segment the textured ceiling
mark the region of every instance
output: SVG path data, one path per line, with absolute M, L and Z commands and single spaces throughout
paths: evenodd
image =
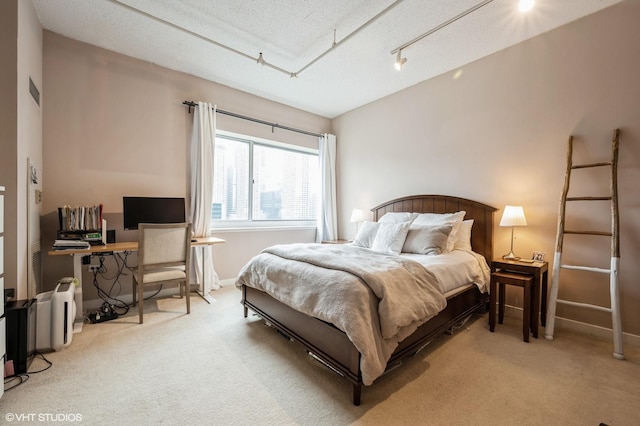
M 480 0 L 182 0 L 33 0 L 43 28 L 71 38 L 203 78 L 330 118 L 445 72 L 453 70 L 480 58 L 614 4 L 622 0 L 536 0 L 533 10 L 527 13 L 518 12 L 517 0 L 495 0 L 408 47 L 402 53 L 408 60 L 402 71 L 395 71 L 393 50 L 478 4 Z M 261 52 L 267 65 L 256 62 Z

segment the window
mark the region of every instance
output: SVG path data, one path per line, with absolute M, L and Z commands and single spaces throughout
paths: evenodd
M 217 132 L 214 162 L 214 188 L 212 212 L 212 219 L 216 227 L 228 227 L 250 225 L 266 225 L 270 222 L 275 222 L 279 225 L 315 225 L 318 207 L 319 177 L 318 154 L 315 150 L 233 134 Z

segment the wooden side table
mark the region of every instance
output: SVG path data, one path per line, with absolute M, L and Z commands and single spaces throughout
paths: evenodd
M 537 314 L 533 308 L 532 304 L 533 284 L 533 276 L 530 274 L 524 274 L 501 271 L 497 271 L 491 273 L 490 290 L 490 304 L 489 321 L 490 331 L 494 333 L 496 321 L 496 298 L 498 298 L 498 303 L 499 307 L 498 314 L 498 321 L 501 325 L 504 319 L 505 299 L 505 285 L 513 285 L 522 287 L 524 291 L 523 310 L 523 324 L 522 329 L 524 342 L 529 342 L 529 330 L 531 329 L 535 338 L 538 338 L 537 327 L 538 329 Z
M 352 242 L 347 240 L 342 240 L 338 239 L 340 240 L 324 240 L 320 243 L 325 244 L 348 244 Z
M 540 322 L 543 327 L 546 326 L 547 287 L 548 285 L 548 262 L 544 261 L 536 261 L 532 263 L 524 262 L 516 260 L 510 260 L 499 258 L 491 261 L 491 272 L 501 271 L 512 272 L 532 275 L 533 279 L 532 284 L 532 315 L 535 315 L 536 321 L 536 325 L 534 330 L 534 337 L 537 337 L 538 332 L 537 327 L 538 311 L 540 314 Z

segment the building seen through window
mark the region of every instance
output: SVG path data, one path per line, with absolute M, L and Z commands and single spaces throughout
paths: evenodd
M 226 223 L 273 221 L 315 221 L 318 209 L 319 189 L 319 176 L 318 155 L 316 151 L 289 145 L 254 140 L 248 137 L 229 136 L 225 134 L 218 134 L 216 138 L 214 174 L 214 191 L 212 211 L 212 218 L 217 226 Z

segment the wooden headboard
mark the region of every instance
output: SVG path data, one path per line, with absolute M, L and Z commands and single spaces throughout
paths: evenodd
M 386 212 L 444 213 L 453 213 L 462 210 L 466 211 L 465 219 L 474 219 L 471 240 L 473 250 L 483 255 L 489 263 L 493 258 L 493 213 L 498 209 L 472 200 L 450 196 L 440 195 L 415 195 L 395 199 L 384 203 L 372 209 L 374 221 L 378 221 Z

